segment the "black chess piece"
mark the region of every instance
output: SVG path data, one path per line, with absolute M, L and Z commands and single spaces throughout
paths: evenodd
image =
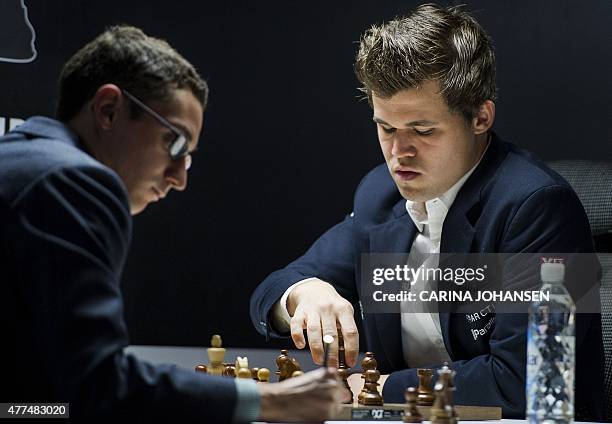
M 362 362 L 363 373 L 361 377 L 365 379 L 364 386 L 358 397 L 358 403 L 371 406 L 383 406 L 383 400 L 378 390 L 378 381 L 380 378 L 380 373 L 377 369 L 377 362 L 372 352 L 366 352 L 365 358 Z
M 455 419 L 452 414 L 452 410 L 446 401 L 447 397 L 446 391 L 449 390 L 443 384 L 437 383 L 434 389 L 435 400 L 432 406 L 430 411 L 431 415 L 430 418 L 431 424 L 454 424 L 456 423 Z
M 354 396 L 349 385 L 347 380 L 350 374 L 350 368 L 346 364 L 345 348 L 344 346 L 343 337 L 340 329 L 338 329 L 338 339 L 339 351 L 338 355 L 339 359 L 339 363 L 337 373 L 342 382 L 343 386 L 348 392 L 346 400 L 342 403 L 348 404 L 352 404 Z
M 446 404 L 451 411 L 454 423 L 458 421 L 456 409 L 454 406 L 453 393 L 456 389 L 454 382 L 454 377 L 456 372 L 451 369 L 446 362 L 437 372 L 438 374 L 438 381 L 437 385 L 442 385 L 446 397 L 445 400 Z
M 406 389 L 405 394 L 406 406 L 404 411 L 403 422 L 406 423 L 422 423 L 423 418 L 419 411 L 417 407 L 417 391 L 414 387 L 410 387 Z
M 283 369 L 284 365 L 289 358 L 288 351 L 284 349 L 280 351 L 280 355 L 276 357 L 277 371 L 276 370 L 275 373 L 279 378 L 279 382 L 287 378 L 284 374 L 281 378 L 281 370 Z
M 435 397 L 432 389 L 432 385 L 433 369 L 418 369 L 417 373 L 419 380 L 419 385 L 417 391 L 417 405 L 422 406 L 429 406 L 433 405 Z

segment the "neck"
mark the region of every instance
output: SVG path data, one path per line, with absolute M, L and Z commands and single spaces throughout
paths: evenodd
M 469 169 L 468 170 L 478 163 L 490 142 L 491 138 L 491 135 L 489 131 L 482 134 L 476 135 L 475 140 L 475 144 L 474 155 L 473 160 Z
M 63 124 L 67 126 L 76 133 L 85 151 L 97 160 L 103 163 L 105 163 L 103 159 L 104 156 L 99 146 L 98 140 L 99 138 L 99 133 L 87 115 L 82 111 L 76 116 Z

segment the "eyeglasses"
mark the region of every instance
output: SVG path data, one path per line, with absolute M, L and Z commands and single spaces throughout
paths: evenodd
M 187 170 L 191 165 L 191 157 L 188 148 L 188 143 L 186 135 L 167 120 L 152 109 L 143 102 L 126 90 L 122 89 L 123 94 L 129 99 L 157 120 L 160 124 L 164 126 L 174 133 L 177 137 L 170 143 L 169 152 L 170 156 L 174 161 L 184 157 L 186 158 L 185 166 Z

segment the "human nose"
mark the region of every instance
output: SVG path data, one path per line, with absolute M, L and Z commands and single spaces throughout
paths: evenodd
M 417 152 L 415 144 L 411 138 L 407 135 L 403 134 L 398 130 L 394 135 L 391 153 L 395 157 L 415 157 Z
M 173 160 L 171 164 L 167 169 L 165 174 L 165 178 L 169 185 L 176 190 L 182 191 L 186 188 L 187 184 L 187 170 L 190 164 L 190 156 L 185 157 Z

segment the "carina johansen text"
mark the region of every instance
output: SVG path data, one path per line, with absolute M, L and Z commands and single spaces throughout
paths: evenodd
M 457 302 L 485 301 L 490 302 L 516 302 L 549 301 L 549 292 L 534 290 L 511 290 L 479 290 L 474 295 L 471 291 L 418 290 L 414 292 L 404 290 L 394 293 L 388 293 L 378 290 L 372 293 L 375 302 Z M 372 273 L 372 282 L 376 287 L 390 281 L 402 283 L 410 283 L 411 287 L 418 281 L 437 281 L 452 282 L 459 286 L 469 282 L 482 282 L 485 278 L 486 265 L 478 268 L 413 268 L 406 265 L 398 265 L 393 268 L 375 268 Z

